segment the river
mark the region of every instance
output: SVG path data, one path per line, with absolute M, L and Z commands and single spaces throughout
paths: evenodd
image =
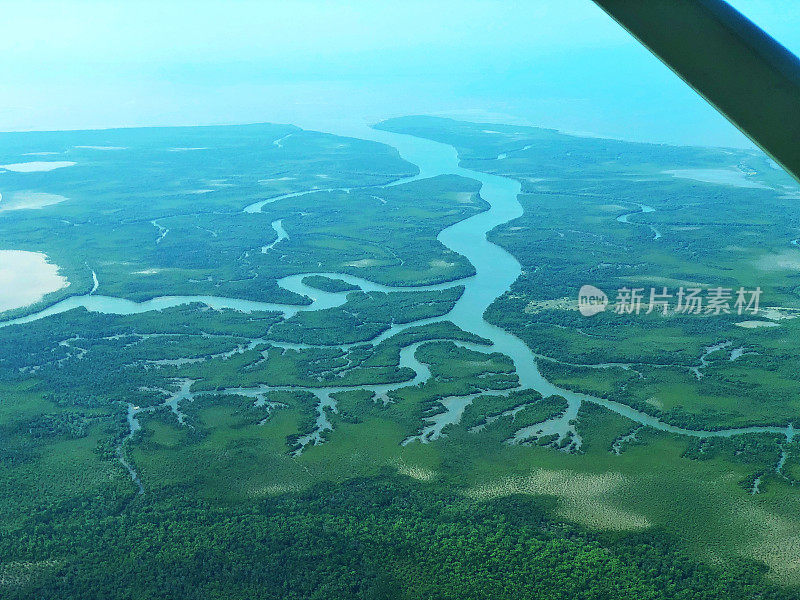
M 753 433 L 782 434 L 790 441 L 795 433 L 791 427 L 758 426 L 710 431 L 687 429 L 666 424 L 653 416 L 620 403 L 563 389 L 546 380 L 539 370 L 535 355 L 518 337 L 487 322 L 482 316 L 489 305 L 508 290 L 521 273 L 521 266 L 514 256 L 486 239 L 489 231 L 522 215 L 523 209 L 518 200 L 520 184 L 512 179 L 461 168 L 455 147 L 425 139 L 373 129 L 364 125 L 346 124 L 329 128 L 329 133 L 380 142 L 395 147 L 403 158 L 419 167 L 419 174 L 390 184 L 398 185 L 415 180 L 442 175 L 457 175 L 481 182 L 480 195 L 491 208 L 444 229 L 437 238 L 448 248 L 466 257 L 475 267 L 476 275 L 454 282 L 428 286 L 394 288 L 349 275 L 330 273 L 320 274 L 342 279 L 367 291 L 428 290 L 464 285 L 465 291 L 450 313 L 445 316 L 394 326 L 373 340 L 375 344 L 410 327 L 448 319 L 464 330 L 490 340 L 492 345 L 479 347 L 484 351 L 500 352 L 513 360 L 522 389 L 535 389 L 544 396 L 559 395 L 567 399 L 568 407 L 563 414 L 546 422 L 520 429 L 509 442 L 522 443 L 542 436 L 558 435 L 557 442 L 566 441 L 566 450 L 577 450 L 582 442 L 575 428 L 575 420 L 583 401 L 600 405 L 639 424 L 670 433 L 695 437 L 724 437 Z M 305 273 L 282 278 L 278 283 L 281 287 L 309 297 L 313 301 L 306 306 L 284 305 L 209 296 L 167 296 L 140 303 L 118 298 L 96 295 L 74 296 L 29 316 L 0 323 L 0 327 L 40 319 L 81 306 L 91 311 L 118 314 L 132 314 L 195 302 L 205 303 L 215 309 L 226 308 L 244 311 L 279 311 L 287 318 L 300 311 L 317 310 L 342 305 L 348 294 L 324 292 L 302 284 Z M 420 435 L 413 438 L 425 441 L 436 438 L 444 425 L 457 422 L 472 396 L 461 399 L 445 399 L 445 411 L 424 423 Z M 419 342 L 401 352 L 401 364 L 417 373 L 413 380 L 398 384 L 361 386 L 383 396 L 390 390 L 423 382 L 431 372 L 413 356 Z M 325 410 L 337 410 L 331 394 L 348 388 L 307 388 L 320 398 L 317 427 L 304 441 L 316 443 L 322 440 L 322 433 L 330 427 Z M 264 204 L 278 202 L 318 190 L 281 195 L 244 208 L 247 213 L 259 212 Z M 284 388 L 232 389 L 225 391 L 261 398 L 270 391 Z M 191 394 L 182 382 L 179 392 L 183 400 L 191 400 Z M 280 237 L 289 235 L 277 220 L 273 225 Z M 178 412 L 176 400 L 171 406 Z

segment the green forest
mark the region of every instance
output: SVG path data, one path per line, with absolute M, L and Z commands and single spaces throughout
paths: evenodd
M 21 164 L 32 154 L 75 164 L 46 171 L 0 171 L 0 250 L 40 254 L 69 285 L 0 313 L 0 599 L 290 598 L 789 599 L 800 591 L 800 393 L 796 376 L 800 319 L 800 218 L 793 185 L 756 152 L 644 144 L 571 136 L 547 129 L 404 116 L 379 123 L 378 130 L 443 143 L 403 148 L 277 124 L 0 134 L 0 164 Z M 605 291 L 613 304 L 618 289 L 761 288 L 758 314 L 615 313 L 611 308 L 589 318 L 578 312 L 578 290 L 586 283 Z M 414 160 L 439 165 L 454 146 L 459 158 L 422 179 Z M 38 208 L 18 206 L 47 193 L 61 200 Z

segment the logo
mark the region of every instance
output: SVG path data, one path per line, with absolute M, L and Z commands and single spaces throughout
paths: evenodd
M 579 289 L 578 308 L 583 316 L 590 317 L 608 309 L 617 315 L 648 315 L 655 313 L 662 316 L 675 315 L 700 315 L 705 316 L 759 314 L 762 291 L 761 286 L 754 289 L 714 287 L 705 288 L 697 287 L 680 287 L 673 291 L 666 287 L 650 288 L 649 292 L 643 287 L 622 287 L 617 290 L 616 302 L 609 307 L 610 302 L 607 295 L 600 289 L 591 285 L 584 285 Z
M 609 302 L 608 297 L 603 291 L 596 287 L 591 285 L 584 285 L 579 289 L 578 302 L 578 307 L 581 314 L 586 317 L 590 317 L 605 310 Z

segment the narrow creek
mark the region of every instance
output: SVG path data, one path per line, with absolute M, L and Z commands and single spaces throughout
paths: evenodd
M 652 225 L 651 224 L 634 221 L 630 221 L 630 217 L 637 214 L 646 214 L 655 212 L 655 208 L 642 204 L 637 204 L 640 210 L 623 214 L 617 218 L 617 221 L 621 223 L 635 225 L 644 226 L 650 229 L 653 234 L 653 240 L 659 240 L 662 236 L 661 232 Z

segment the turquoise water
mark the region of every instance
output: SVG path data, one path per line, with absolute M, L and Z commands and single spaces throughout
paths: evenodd
M 534 389 L 546 396 L 559 394 L 568 400 L 568 409 L 564 414 L 552 420 L 519 430 L 512 441 L 522 442 L 540 435 L 557 434 L 561 440 L 571 435 L 573 448 L 581 444 L 573 422 L 582 403 L 589 402 L 603 406 L 637 423 L 666 432 L 696 437 L 724 437 L 752 433 L 777 433 L 793 438 L 792 427 L 749 427 L 712 431 L 683 429 L 663 423 L 657 418 L 614 401 L 568 391 L 547 381 L 539 371 L 535 355 L 518 337 L 485 321 L 483 315 L 488 306 L 508 289 L 521 273 L 521 265 L 511 254 L 486 239 L 489 231 L 522 215 L 523 210 L 517 198 L 521 185 L 512 179 L 465 169 L 460 166 L 456 150 L 452 146 L 405 135 L 376 130 L 360 124 L 337 124 L 330 132 L 385 143 L 395 147 L 403 158 L 419 167 L 419 175 L 390 184 L 395 185 L 419 179 L 449 174 L 470 178 L 481 182 L 480 196 L 490 205 L 489 210 L 468 218 L 442 231 L 437 238 L 448 248 L 466 257 L 475 267 L 476 275 L 462 280 L 438 285 L 398 288 L 377 284 L 366 279 L 338 273 L 319 273 L 352 283 L 365 291 L 431 290 L 464 285 L 465 291 L 450 313 L 445 316 L 392 327 L 372 342 L 376 344 L 406 328 L 448 319 L 465 330 L 491 340 L 492 346 L 479 349 L 500 352 L 513 360 L 522 388 Z M 345 302 L 347 294 L 325 292 L 302 284 L 307 273 L 285 277 L 277 282 L 281 287 L 311 298 L 312 302 L 309 306 L 284 305 L 210 296 L 166 296 L 139 303 L 124 299 L 97 295 L 71 297 L 32 315 L 0 323 L 0 327 L 33 321 L 79 307 L 95 312 L 115 314 L 134 314 L 197 302 L 203 303 L 215 309 L 230 309 L 247 312 L 258 311 L 276 311 L 288 318 L 300 311 L 317 310 L 339 306 Z M 414 357 L 418 343 L 404 349 L 401 355 L 401 365 L 412 369 L 416 374 L 413 380 L 397 384 L 363 386 L 383 398 L 389 390 L 422 382 L 430 376 L 429 369 Z M 420 439 L 436 438 L 443 426 L 457 421 L 471 397 L 447 399 L 445 412 L 429 420 Z M 331 394 L 344 388 L 312 388 L 319 400 L 317 428 L 305 442 L 317 443 L 323 430 L 330 428 L 324 408 L 336 409 Z M 246 207 L 246 213 L 258 212 L 264 204 L 277 202 L 311 192 L 302 192 L 275 197 Z M 264 396 L 271 388 L 231 389 L 229 393 Z M 649 207 L 641 206 L 642 212 L 650 212 Z M 182 399 L 191 399 L 182 392 Z

